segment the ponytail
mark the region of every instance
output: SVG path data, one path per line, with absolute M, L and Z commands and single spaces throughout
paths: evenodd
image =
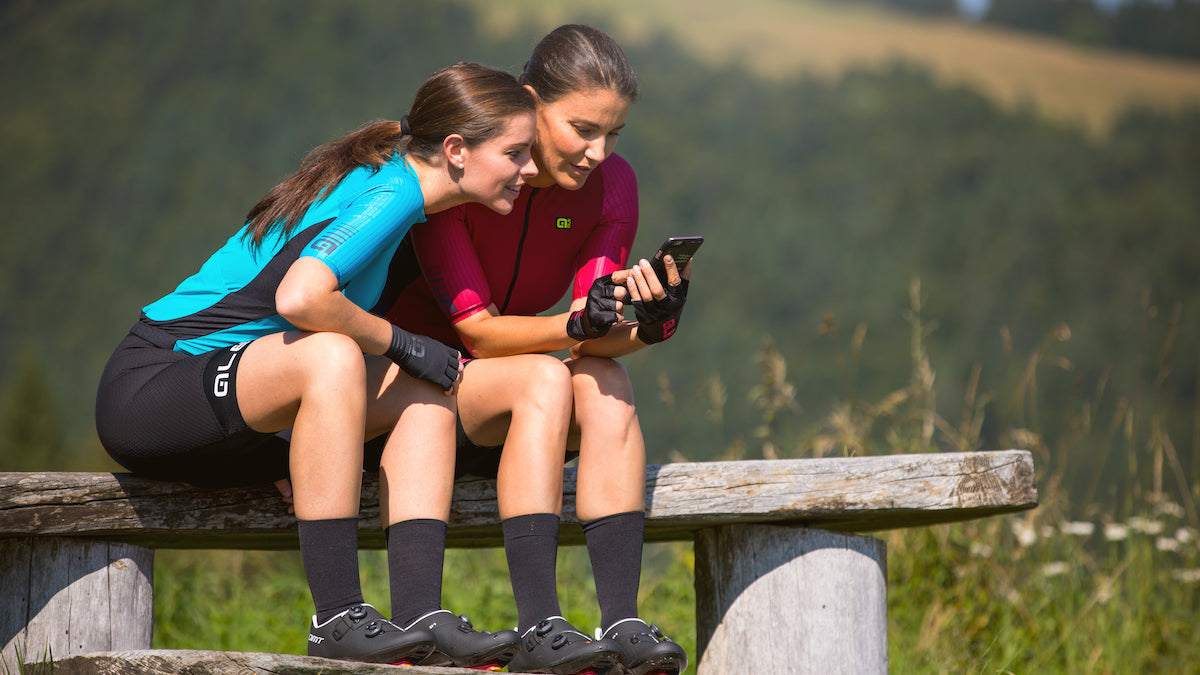
M 410 112 L 398 121 L 377 121 L 341 138 L 316 148 L 306 156 L 297 172 L 275 187 L 248 212 L 243 237 L 250 237 L 256 249 L 273 230 L 281 228 L 285 237 L 290 235 L 310 206 L 357 168 L 370 167 L 376 170 L 398 154 L 409 154 L 429 164 L 438 164 L 444 138 L 454 134 L 461 135 L 468 147 L 474 147 L 502 132 L 509 117 L 519 113 L 534 113 L 535 105 L 532 95 L 509 74 L 474 63 L 458 63 L 435 73 L 418 89 Z

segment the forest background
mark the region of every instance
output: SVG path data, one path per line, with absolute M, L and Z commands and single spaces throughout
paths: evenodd
M 735 12 L 718 2 L 590 0 L 563 7 L 534 1 L 352 2 L 189 2 L 10 0 L 0 3 L 0 236 L 0 470 L 116 470 L 94 438 L 92 401 L 102 364 L 144 305 L 168 292 L 234 232 L 252 203 L 296 167 L 307 150 L 372 120 L 403 115 L 417 84 L 438 67 L 470 59 L 518 72 L 536 39 L 560 22 L 591 22 L 619 38 L 638 71 L 642 94 L 617 147 L 639 174 L 642 219 L 634 254 L 647 257 L 667 234 L 704 234 L 682 330 L 669 343 L 623 359 L 634 378 L 651 461 L 813 456 L 1022 447 L 1034 450 L 1044 502 L 1036 518 L 1109 527 L 1152 515 L 1176 514 L 1180 560 L 1151 562 L 1196 610 L 1196 506 L 1200 473 L 1200 60 L 1200 4 L 1011 0 L 972 5 L 969 21 L 953 1 L 742 0 Z M 980 552 L 968 540 L 1004 536 L 1012 566 L 1025 559 L 1032 516 L 972 528 L 933 528 L 890 540 L 892 586 L 938 577 L 925 608 L 893 612 L 893 641 L 915 640 L 892 663 L 1011 663 L 987 633 L 1005 618 L 992 614 L 966 638 L 980 650 L 951 656 L 949 605 L 971 610 L 961 595 Z M 1119 625 L 1150 659 L 1184 658 L 1166 645 L 1197 638 L 1196 628 Z M 1098 532 L 1069 553 L 1076 580 L 1111 552 Z M 187 642 L 166 598 L 161 598 L 158 647 Z M 195 560 L 160 555 L 161 576 L 184 575 Z M 1102 670 L 1112 654 L 1079 648 L 1081 663 Z M 1094 611 L 1104 589 L 1088 586 L 1076 609 Z M 1068 609 L 1047 628 L 1060 635 L 1079 614 Z M 1132 549 L 1114 559 L 1113 583 L 1130 567 Z M 663 556 L 667 568 L 687 558 L 673 549 Z M 1045 656 L 1065 669 L 1074 656 Z M 979 571 L 995 574 L 998 552 Z

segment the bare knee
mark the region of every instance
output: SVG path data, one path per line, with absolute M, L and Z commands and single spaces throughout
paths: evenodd
M 310 384 L 323 386 L 336 385 L 345 386 L 349 385 L 365 390 L 366 372 L 364 357 L 360 346 L 350 337 L 340 333 L 330 332 L 318 332 L 303 336 L 298 344 L 304 347 L 299 351 L 298 358 L 308 374 Z
M 557 358 L 547 355 L 531 355 L 520 363 L 519 374 L 510 381 L 518 389 L 514 393 L 514 411 L 520 408 L 535 408 L 548 412 L 569 414 L 572 403 L 572 376 L 570 370 Z
M 602 397 L 625 403 L 632 408 L 633 402 L 633 388 L 626 369 L 618 362 L 612 359 L 596 357 L 585 357 L 571 361 L 572 383 L 575 397 L 577 401 L 594 397 Z

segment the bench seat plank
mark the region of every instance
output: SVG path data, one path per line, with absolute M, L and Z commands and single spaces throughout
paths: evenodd
M 190 675 L 196 673 L 211 675 L 277 675 L 282 672 L 291 675 L 442 675 L 476 675 L 481 671 L 461 668 L 409 666 L 402 669 L 388 665 L 352 662 L 304 656 L 250 652 L 229 652 L 194 650 L 134 650 L 117 652 L 105 652 L 73 656 L 54 661 L 54 675 Z
M 752 522 L 792 525 L 847 532 L 865 532 L 966 520 L 1033 508 L 1038 504 L 1032 457 L 1025 449 L 999 451 L 784 460 L 758 460 L 662 464 L 647 467 L 647 540 L 691 540 L 696 530 L 728 524 Z M 295 521 L 272 486 L 229 489 L 209 489 L 115 473 L 44 472 L 32 473 L 0 472 L 0 538 L 38 535 L 99 538 L 157 548 L 294 550 L 298 544 Z M 447 545 L 458 547 L 494 546 L 501 543 L 494 480 L 464 480 L 456 483 Z M 377 477 L 369 473 L 364 480 L 359 540 L 361 548 L 382 548 L 386 545 L 379 524 Z M 567 544 L 582 543 L 581 531 L 574 526 L 575 468 L 564 472 L 564 525 L 560 540 Z

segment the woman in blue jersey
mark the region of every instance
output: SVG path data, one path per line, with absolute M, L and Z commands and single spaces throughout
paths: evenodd
M 432 213 L 471 201 L 508 213 L 525 179 L 537 173 L 529 153 L 535 127 L 533 99 L 509 74 L 465 62 L 440 71 L 420 86 L 409 114 L 397 122 L 377 122 L 311 152 L 296 173 L 274 188 L 248 212 L 246 225 L 173 292 L 149 305 L 112 356 L 101 378 L 96 409 L 98 435 L 110 456 L 137 475 L 216 486 L 235 486 L 274 481 L 291 492 L 299 527 L 301 554 L 316 609 L 308 636 L 309 655 L 377 662 L 419 662 L 442 665 L 504 664 L 520 648 L 515 632 L 474 632 L 467 620 L 440 609 L 441 568 L 454 470 L 455 388 L 461 369 L 458 352 L 435 340 L 400 329 L 381 317 L 377 305 L 391 303 L 385 281 L 408 262 L 394 254 L 410 226 Z M 381 520 L 387 530 L 392 599 L 391 622 L 363 601 L 358 572 L 357 534 L 364 440 L 389 433 L 379 466 Z

